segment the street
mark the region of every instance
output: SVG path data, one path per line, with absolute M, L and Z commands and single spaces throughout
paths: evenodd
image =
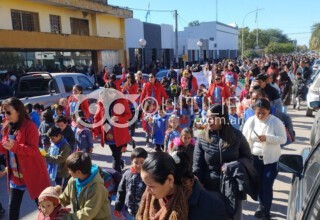
M 285 147 L 282 151 L 283 154 L 299 154 L 304 147 L 309 147 L 309 138 L 310 132 L 314 118 L 305 116 L 305 105 L 298 111 L 291 108 L 289 109 L 289 113 L 292 119 L 296 135 L 296 141 L 292 144 Z M 274 196 L 271 215 L 273 219 L 286 219 L 286 214 L 288 203 L 288 195 L 290 191 L 291 175 L 279 173 L 274 185 Z M 100 144 L 96 143 L 92 157 L 95 164 L 96 164 L 102 167 L 110 167 L 112 159 L 110 155 L 111 153 L 107 145 L 105 148 L 101 148 Z M 30 200 L 29 195 L 25 193 L 20 213 L 20 219 L 33 220 L 37 218 L 37 214 L 38 212 L 34 201 Z M 257 207 L 257 203 L 255 202 L 248 196 L 248 200 L 244 202 L 242 219 L 247 220 L 256 219 L 253 215 Z M 6 210 L 7 210 L 8 196 L 6 185 L 6 178 L 0 178 L 0 200 Z M 137 147 L 145 147 L 145 139 L 141 127 L 137 131 L 137 137 L 133 137 L 137 142 Z M 126 152 L 122 158 L 126 161 L 126 165 L 130 165 L 130 156 L 131 146 L 129 145 Z M 2 219 L 8 219 L 7 213 Z M 147 148 L 148 152 L 152 150 L 151 148 Z

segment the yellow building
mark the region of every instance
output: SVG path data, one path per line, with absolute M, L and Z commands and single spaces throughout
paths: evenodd
M 23 69 L 33 70 L 39 67 L 48 70 L 53 69 L 63 71 L 67 67 L 73 66 L 81 68 L 93 65 L 96 71 L 102 69 L 103 65 L 107 65 L 112 68 L 115 63 L 125 63 L 125 18 L 132 18 L 133 12 L 129 10 L 113 6 L 108 5 L 106 0 L 0 0 L 0 70 Z

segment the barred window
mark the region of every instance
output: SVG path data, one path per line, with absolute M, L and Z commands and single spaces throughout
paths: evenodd
M 89 36 L 89 21 L 84 19 L 70 18 L 71 28 L 71 33 L 77 35 L 84 35 Z
M 50 21 L 51 33 L 61 33 L 61 21 L 60 16 L 54 15 L 49 15 L 50 17 Z
M 38 13 L 23 11 L 15 10 L 11 10 L 12 24 L 13 30 L 32 31 L 40 31 L 39 24 L 39 17 Z

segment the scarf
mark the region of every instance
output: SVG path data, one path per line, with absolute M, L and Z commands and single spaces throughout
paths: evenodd
M 192 192 L 192 188 L 194 183 L 194 179 L 184 179 L 181 185 L 176 186 L 176 191 L 168 201 L 166 202 L 164 198 L 160 199 L 156 199 L 147 189 L 144 193 L 141 200 L 139 209 L 136 215 L 137 220 L 188 220 L 188 213 L 187 211 L 189 208 L 188 204 L 189 198 Z
M 49 154 L 50 156 L 54 156 L 59 155 L 60 149 L 62 145 L 67 143 L 66 139 L 64 138 L 62 138 L 58 143 L 54 144 L 52 144 L 49 150 Z M 55 181 L 57 174 L 58 168 L 58 164 L 54 163 L 48 163 L 47 167 L 50 178 L 53 181 Z

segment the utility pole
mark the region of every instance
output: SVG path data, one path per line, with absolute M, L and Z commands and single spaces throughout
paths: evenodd
M 178 52 L 178 15 L 177 10 L 174 11 L 175 17 L 175 59 L 178 66 L 176 67 L 179 67 Z
M 218 22 L 218 0 L 216 0 L 216 22 Z

